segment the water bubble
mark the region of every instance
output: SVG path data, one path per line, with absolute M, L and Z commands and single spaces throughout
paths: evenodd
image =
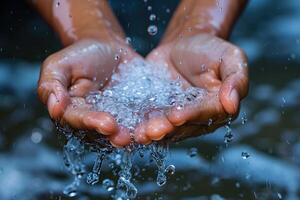
M 165 173 L 171 175 L 173 175 L 175 173 L 175 169 L 176 169 L 174 165 L 170 165 L 166 167 L 168 168 L 165 169 Z
M 153 10 L 152 9 L 152 6 L 148 6 L 147 9 L 149 11 Z
M 247 152 L 242 152 L 241 155 L 243 159 L 246 159 L 250 157 L 250 154 Z
M 171 11 L 168 7 L 166 10 L 166 13 L 170 13 Z
M 194 157 L 198 155 L 198 149 L 194 147 L 193 147 L 189 149 L 188 154 L 190 157 Z
M 156 15 L 155 14 L 151 14 L 149 17 L 149 18 L 150 21 L 154 21 L 156 19 Z
M 157 26 L 155 25 L 152 25 L 148 26 L 147 30 L 149 34 L 149 35 L 153 36 L 157 34 L 158 30 Z

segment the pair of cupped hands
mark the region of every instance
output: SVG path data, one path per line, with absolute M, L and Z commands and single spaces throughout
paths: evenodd
M 126 127 L 119 126 L 113 117 L 109 113 L 93 111 L 92 106 L 85 102 L 85 98 L 91 91 L 104 90 L 109 83 L 111 75 L 118 72 L 117 68 L 120 63 L 136 58 L 143 58 L 132 49 L 126 42 L 114 41 L 104 41 L 93 39 L 82 39 L 48 57 L 42 65 L 38 89 L 38 94 L 42 102 L 46 104 L 51 118 L 67 124 L 74 128 L 95 131 L 106 136 L 113 145 L 119 147 L 129 145 L 133 137 L 137 143 L 148 144 L 154 141 L 161 140 L 167 137 L 177 141 L 188 137 L 195 136 L 211 132 L 226 123 L 229 118 L 234 118 L 238 113 L 241 99 L 246 96 L 248 88 L 248 73 L 246 56 L 240 48 L 214 35 L 204 33 L 194 35 L 163 43 L 149 53 L 145 60 L 154 63 L 165 64 L 174 79 L 178 77 L 182 80 L 184 87 L 192 86 L 202 88 L 207 91 L 203 99 L 195 101 L 186 105 L 181 109 L 171 108 L 167 110 L 153 111 L 145 121 L 138 125 L 132 134 Z

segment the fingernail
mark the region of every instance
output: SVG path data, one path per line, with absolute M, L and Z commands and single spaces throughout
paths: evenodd
M 47 105 L 49 114 L 51 118 L 53 118 L 53 114 L 54 108 L 56 104 L 58 101 L 56 97 L 53 93 L 51 93 L 48 98 Z
M 230 92 L 229 97 L 230 101 L 232 104 L 232 109 L 233 109 L 231 114 L 235 114 L 233 113 L 237 112 L 238 107 L 239 103 L 239 95 L 237 91 L 237 90 L 234 89 Z

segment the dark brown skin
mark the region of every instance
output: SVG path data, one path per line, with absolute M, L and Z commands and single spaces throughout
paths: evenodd
M 208 93 L 203 100 L 189 105 L 180 110 L 173 108 L 167 111 L 156 111 L 150 114 L 149 119 L 138 125 L 135 131 L 135 140 L 140 143 L 147 144 L 154 140 L 160 140 L 172 134 L 173 139 L 177 140 L 210 132 L 223 125 L 229 116 L 237 116 L 241 99 L 246 96 L 248 89 L 248 74 L 246 57 L 242 50 L 225 40 L 229 35 L 235 21 L 245 4 L 245 0 L 182 0 L 175 13 L 169 25 L 161 44 L 157 47 L 147 56 L 146 60 L 166 65 L 175 79 L 178 75 L 184 82 L 185 87 L 194 86 L 205 88 Z M 71 125 L 75 128 L 94 130 L 107 136 L 114 146 L 124 146 L 130 143 L 130 134 L 126 128 L 118 126 L 113 117 L 108 113 L 92 111 L 89 105 L 85 104 L 84 97 L 88 92 L 103 89 L 109 82 L 109 78 L 120 62 L 128 61 L 135 57 L 141 57 L 125 43 L 123 31 L 108 5 L 107 1 L 101 0 L 82 1 L 78 0 L 36 0 L 34 5 L 58 34 L 66 48 L 48 57 L 43 64 L 39 81 L 38 94 L 43 103 L 47 104 L 49 113 L 52 118 Z M 213 119 L 213 125 L 207 126 L 209 119 Z M 120 59 L 114 59 L 117 54 Z

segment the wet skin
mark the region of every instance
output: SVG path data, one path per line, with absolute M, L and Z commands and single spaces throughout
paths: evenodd
M 209 0 L 203 1 L 183 0 L 174 15 L 160 45 L 153 50 L 145 59 L 152 62 L 166 65 L 174 78 L 180 77 L 184 82 L 184 87 L 193 86 L 205 88 L 208 93 L 202 101 L 197 101 L 180 109 L 172 108 L 166 111 L 156 111 L 149 114 L 149 118 L 136 127 L 134 137 L 137 143 L 147 144 L 154 140 L 160 140 L 171 135 L 174 140 L 178 140 L 188 137 L 211 132 L 225 123 L 228 117 L 237 115 L 241 99 L 246 96 L 248 88 L 248 80 L 247 61 L 245 55 L 241 49 L 223 39 L 227 37 L 233 24 L 245 2 L 236 0 L 225 1 L 217 1 Z M 66 47 L 62 50 L 48 57 L 42 65 L 38 89 L 38 94 L 42 102 L 46 104 L 51 118 L 55 119 L 68 124 L 75 128 L 93 130 L 106 135 L 114 146 L 124 146 L 130 143 L 130 134 L 128 129 L 118 126 L 113 117 L 108 113 L 92 111 L 91 107 L 85 103 L 84 98 L 89 92 L 102 89 L 109 84 L 109 79 L 112 73 L 117 73 L 117 67 L 120 62 L 129 61 L 135 57 L 140 57 L 125 41 L 123 32 L 106 1 L 95 0 L 91 1 L 69 0 L 59 1 L 47 0 L 46 1 L 38 0 L 34 4 L 45 18 L 59 34 L 63 43 Z M 213 124 L 208 125 L 211 119 Z

